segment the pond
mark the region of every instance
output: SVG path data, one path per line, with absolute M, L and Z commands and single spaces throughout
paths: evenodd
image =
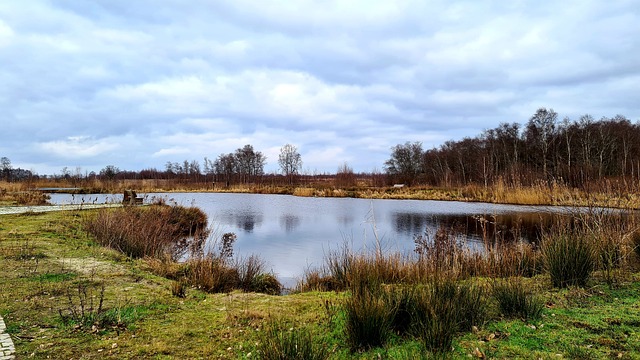
M 144 194 L 147 203 L 156 195 L 183 206 L 196 206 L 206 212 L 217 237 L 226 232 L 236 233 L 237 239 L 234 249 L 235 254 L 242 256 L 259 255 L 285 284 L 292 284 L 308 267 L 321 267 L 327 252 L 340 249 L 346 244 L 356 251 L 374 249 L 378 240 L 385 251 L 413 252 L 415 235 L 426 234 L 433 235 L 439 227 L 453 228 L 464 234 L 469 246 L 476 246 L 486 239 L 537 241 L 540 227 L 551 222 L 552 214 L 567 212 L 567 208 L 542 206 L 523 206 L 443 201 L 411 200 L 376 200 L 345 198 L 314 198 L 279 195 L 211 193 L 172 193 L 168 194 Z M 51 194 L 51 202 L 55 204 L 119 202 L 123 195 L 85 195 Z

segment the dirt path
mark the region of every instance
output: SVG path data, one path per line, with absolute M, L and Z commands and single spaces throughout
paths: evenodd
M 15 359 L 15 347 L 9 334 L 6 333 L 6 327 L 4 321 L 0 315 L 0 360 L 11 360 Z
M 69 204 L 65 205 L 55 205 L 33 206 L 0 206 L 0 215 L 14 214 L 18 214 L 30 212 L 47 212 L 54 211 L 75 210 L 94 209 L 98 208 L 115 207 L 119 207 L 123 205 L 119 204 L 74 204 Z

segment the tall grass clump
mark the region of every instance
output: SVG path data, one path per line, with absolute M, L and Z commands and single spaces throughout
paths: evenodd
M 630 245 L 632 248 L 635 254 L 637 259 L 640 259 L 640 230 L 633 230 L 629 235 L 629 239 Z
M 260 359 L 269 360 L 321 360 L 328 359 L 330 355 L 329 349 L 324 345 L 316 341 L 310 331 L 304 328 L 295 328 L 287 326 L 284 322 L 276 320 L 271 320 L 265 326 L 260 334 L 257 349 Z
M 463 284 L 450 277 L 443 277 L 432 280 L 427 287 L 415 293 L 414 307 L 411 311 L 412 324 L 411 332 L 420 339 L 426 349 L 435 353 L 441 353 L 448 352 L 451 348 L 454 337 L 459 331 L 469 331 L 474 326 L 484 324 L 488 317 L 488 306 L 484 289 L 476 285 L 467 283 Z
M 578 286 L 585 287 L 596 265 L 596 255 L 591 241 L 585 234 L 571 229 L 567 225 L 563 227 L 552 232 L 544 235 L 541 246 L 541 250 L 545 268 L 549 274 L 554 287 L 562 288 L 570 286 Z
M 602 275 L 609 286 L 611 287 L 618 283 L 622 274 L 627 270 L 632 253 L 633 243 L 633 239 L 637 231 L 637 224 L 635 218 L 631 212 L 631 214 L 603 209 L 594 210 L 590 209 L 588 213 L 579 215 L 578 220 L 582 231 L 591 237 L 596 255 L 597 261 L 597 268 L 602 271 Z
M 238 237 L 233 233 L 224 233 L 217 242 L 217 252 L 211 252 L 189 258 L 185 263 L 185 277 L 190 284 L 204 291 L 214 293 L 228 292 L 237 289 L 247 292 L 259 292 L 274 295 L 280 294 L 282 286 L 275 276 L 265 271 L 265 263 L 257 256 L 253 255 L 246 258 L 234 259 L 233 246 Z
M 389 305 L 384 289 L 378 284 L 371 284 L 359 283 L 351 286 L 351 296 L 345 301 L 344 308 L 346 317 L 345 322 L 345 329 L 347 340 L 351 351 L 367 350 L 373 348 L 385 345 L 391 333 L 394 311 Z
M 534 320 L 541 317 L 544 306 L 544 302 L 529 290 L 528 290 L 520 277 L 515 277 L 507 279 L 495 281 L 492 288 L 492 292 L 494 297 L 497 301 L 500 312 L 507 317 L 515 317 L 527 320 Z
M 160 258 L 168 254 L 172 259 L 177 259 L 191 247 L 199 247 L 208 234 L 207 225 L 207 216 L 200 209 L 164 206 L 150 206 L 146 207 L 126 207 L 115 209 L 101 209 L 93 216 L 85 218 L 84 223 L 85 229 L 96 237 L 97 241 L 103 245 L 117 250 L 133 258 L 140 258 L 147 257 Z

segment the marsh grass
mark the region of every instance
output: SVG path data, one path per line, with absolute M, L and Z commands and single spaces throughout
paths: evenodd
M 296 327 L 281 320 L 269 320 L 260 334 L 257 348 L 260 358 L 266 360 L 281 360 L 285 359 L 298 360 L 321 360 L 328 359 L 331 354 L 327 346 L 317 341 L 314 337 L 309 329 L 302 327 Z
M 492 285 L 492 293 L 498 304 L 498 308 L 503 315 L 507 317 L 512 317 L 521 318 L 525 320 L 535 320 L 540 318 L 545 305 L 543 301 L 529 289 L 519 277 L 514 277 L 500 280 L 495 280 Z
M 435 353 L 448 352 L 451 348 L 453 339 L 458 332 L 469 332 L 473 326 L 481 326 L 488 320 L 489 308 L 485 291 L 483 287 L 466 282 L 462 283 L 451 277 L 442 277 L 430 281 L 426 287 L 416 293 L 416 299 L 414 307 L 411 311 L 412 315 L 412 321 L 411 332 L 420 339 L 426 349 Z
M 413 254 L 402 254 L 395 252 L 354 252 L 346 244 L 339 250 L 330 252 L 325 257 L 325 264 L 322 268 L 307 269 L 297 285 L 297 291 L 339 291 L 348 289 L 357 282 L 407 285 L 424 283 L 435 277 L 447 276 L 462 279 L 480 276 L 486 277 L 535 276 L 544 272 L 542 253 L 532 244 L 521 242 L 486 243 L 483 250 L 471 250 L 460 236 L 450 230 L 441 228 L 435 234 L 427 233 L 415 237 L 415 250 Z
M 177 280 L 179 281 L 173 281 L 171 284 L 171 291 L 173 296 L 180 298 L 185 298 L 186 296 L 187 285 L 185 281 L 181 280 Z
M 580 232 L 584 233 L 586 237 L 590 238 L 592 241 L 596 258 L 596 268 L 601 271 L 605 280 L 610 287 L 617 286 L 624 278 L 628 271 L 632 266 L 634 247 L 634 237 L 637 232 L 637 225 L 635 217 L 633 213 L 628 214 L 620 212 L 608 211 L 604 209 L 590 209 L 590 211 L 577 217 L 580 227 Z
M 636 259 L 636 263 L 640 263 L 640 230 L 636 229 L 635 229 L 628 234 L 629 243 L 635 254 Z
M 596 266 L 597 255 L 594 249 L 593 242 L 582 233 L 576 232 L 565 225 L 555 229 L 553 233 L 547 234 L 544 236 L 541 247 L 542 254 L 546 271 L 548 272 L 554 287 L 563 288 L 570 286 L 578 286 L 582 287 L 586 286 Z
M 18 183 L 9 183 L 0 181 L 0 204 L 17 205 L 29 206 L 46 205 L 50 199 L 49 195 L 40 191 L 31 190 L 24 186 L 26 184 Z
M 345 332 L 351 351 L 359 351 L 385 346 L 393 334 L 402 337 L 417 338 L 428 351 L 435 353 L 449 352 L 454 337 L 460 332 L 468 332 L 475 326 L 483 326 L 489 317 L 489 306 L 487 293 L 484 287 L 467 281 L 462 282 L 454 277 L 442 274 L 444 276 L 431 278 L 426 284 L 416 285 L 383 285 L 377 282 L 364 281 L 351 284 L 350 291 L 351 295 L 345 302 L 344 307 L 346 315 Z
M 147 257 L 160 258 L 167 255 L 176 260 L 187 251 L 200 246 L 208 234 L 206 214 L 196 208 L 190 208 L 163 206 L 133 207 L 128 206 L 123 208 L 111 209 L 101 209 L 93 216 L 88 216 L 83 223 L 87 231 L 95 236 L 98 242 L 103 245 L 117 250 L 133 258 L 142 258 Z
M 351 287 L 351 296 L 345 301 L 344 306 L 346 317 L 344 326 L 347 342 L 352 352 L 367 350 L 372 348 L 384 346 L 391 335 L 391 332 L 395 310 L 387 300 L 386 293 L 384 289 L 377 284 L 368 284 L 364 283 L 354 283 Z
M 224 233 L 217 243 L 217 252 L 212 252 L 205 254 L 194 255 L 187 259 L 181 266 L 184 271 L 179 271 L 184 274 L 184 278 L 189 284 L 207 292 L 216 293 L 228 292 L 237 289 L 247 292 L 259 292 L 274 295 L 281 294 L 282 286 L 274 275 L 266 271 L 266 263 L 259 257 L 254 255 L 244 258 L 234 258 L 233 246 L 237 236 L 233 233 Z

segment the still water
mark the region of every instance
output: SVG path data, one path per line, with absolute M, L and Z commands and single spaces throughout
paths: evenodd
M 522 206 L 442 201 L 410 200 L 375 200 L 344 198 L 313 198 L 278 195 L 204 193 L 173 193 L 169 194 L 141 194 L 148 203 L 156 196 L 184 206 L 197 206 L 209 215 L 210 224 L 218 236 L 227 232 L 236 233 L 237 239 L 234 249 L 235 254 L 242 256 L 255 254 L 264 259 L 281 280 L 289 284 L 309 267 L 320 267 L 323 263 L 324 257 L 329 251 L 338 250 L 346 243 L 354 250 L 374 249 L 378 238 L 384 250 L 410 253 L 414 248 L 414 239 L 416 235 L 427 233 L 433 235 L 439 226 L 454 228 L 464 234 L 470 246 L 485 239 L 495 239 L 536 241 L 540 226 L 550 222 L 551 214 L 566 212 L 565 208 L 537 206 Z M 122 195 L 83 195 L 51 194 L 51 204 L 120 202 Z

